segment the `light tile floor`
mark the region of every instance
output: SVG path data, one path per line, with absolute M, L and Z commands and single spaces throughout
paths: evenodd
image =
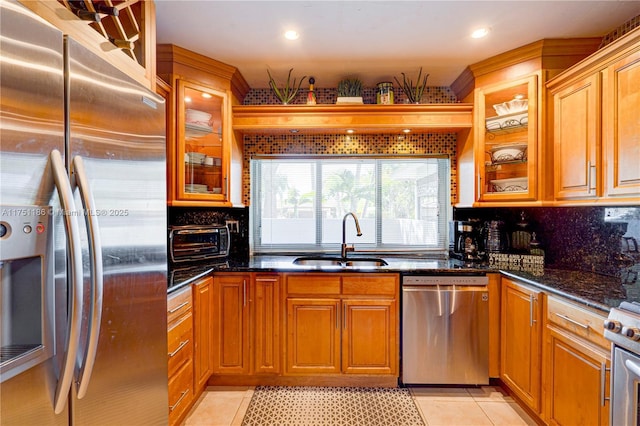
M 451 426 L 500 425 L 511 426 L 536 424 L 514 401 L 499 388 L 488 386 L 477 388 L 448 388 L 414 387 L 410 389 L 420 413 L 428 426 L 446 425 Z M 241 424 L 253 393 L 253 387 L 208 387 L 196 403 L 184 422 L 186 426 L 198 425 L 217 426 L 237 426 Z

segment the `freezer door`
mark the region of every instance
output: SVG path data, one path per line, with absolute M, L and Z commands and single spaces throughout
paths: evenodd
M 22 216 L 24 211 L 11 206 L 32 206 L 31 211 L 49 206 L 54 213 L 60 210 L 48 162 L 49 154 L 54 148 L 64 153 L 63 122 L 63 38 L 60 32 L 15 2 L 0 1 L 0 204 L 12 221 L 21 224 L 30 219 Z M 59 415 L 54 414 L 53 403 L 65 337 L 67 295 L 66 290 L 66 248 L 61 215 L 53 215 L 55 242 L 55 281 L 51 270 L 46 269 L 47 282 L 54 282 L 54 288 L 43 289 L 43 303 L 34 303 L 30 309 L 39 310 L 41 305 L 52 306 L 48 314 L 39 317 L 43 323 L 41 329 L 48 330 L 51 325 L 49 314 L 55 315 L 53 357 L 5 381 L 0 384 L 0 417 L 2 424 L 33 424 L 64 425 L 68 423 L 68 404 Z M 38 312 L 22 312 L 31 318 L 38 318 Z M 19 233 L 23 225 L 17 226 Z M 8 238 L 4 242 L 11 244 Z
M 95 234 L 92 238 L 85 234 L 82 238 L 84 264 L 89 266 L 96 250 L 100 250 L 103 274 L 102 313 L 98 315 L 90 310 L 93 289 L 90 268 L 85 268 L 85 300 L 82 346 L 91 340 L 90 321 L 99 322 L 95 361 L 89 382 L 84 382 L 87 394 L 73 401 L 72 422 L 80 424 L 162 424 L 168 422 L 166 305 L 167 295 L 165 110 L 163 99 L 147 90 L 73 40 L 67 38 L 69 117 L 69 155 L 71 159 L 72 182 L 84 176 L 94 203 L 84 217 L 94 219 L 88 228 Z M 84 371 L 93 359 L 85 350 L 79 358 L 79 372 Z M 100 247 L 89 247 L 90 240 L 100 240 Z M 76 205 L 81 203 L 80 191 L 76 191 Z

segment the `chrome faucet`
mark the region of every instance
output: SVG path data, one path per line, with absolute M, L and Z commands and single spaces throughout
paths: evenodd
M 356 229 L 357 233 L 357 236 L 363 236 L 360 227 L 359 222 L 355 214 L 349 211 L 343 218 L 342 225 L 342 236 L 341 253 L 341 257 L 346 260 L 347 252 L 351 252 L 355 250 L 353 245 L 346 245 L 346 220 L 348 216 L 352 216 L 355 222 Z

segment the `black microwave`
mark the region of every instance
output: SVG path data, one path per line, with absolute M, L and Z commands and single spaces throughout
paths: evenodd
M 228 228 L 224 225 L 187 225 L 183 226 L 172 226 L 169 230 L 169 253 L 172 263 L 189 262 L 204 260 L 225 258 L 229 255 L 230 241 L 230 236 Z

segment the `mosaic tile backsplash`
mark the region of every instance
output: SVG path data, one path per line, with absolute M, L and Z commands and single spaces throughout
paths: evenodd
M 449 86 L 426 86 L 421 103 L 457 103 L 458 100 Z M 243 104 L 248 105 L 276 105 L 281 103 L 270 88 L 257 88 L 250 90 L 243 100 Z M 335 104 L 338 95 L 337 88 L 315 88 L 316 100 L 317 104 Z M 364 104 L 376 104 L 376 88 L 363 88 L 362 96 Z M 302 87 L 291 104 L 305 104 L 309 90 Z M 406 102 L 406 97 L 400 88 L 396 86 L 394 89 L 394 104 L 402 104 Z
M 633 206 L 624 208 L 598 207 L 561 207 L 473 209 L 454 209 L 454 218 L 464 220 L 475 218 L 482 220 L 502 219 L 506 224 L 509 231 L 514 231 L 524 211 L 526 221 L 530 223 L 530 228 L 535 231 L 545 253 L 545 266 L 550 267 L 599 273 L 605 275 L 625 278 L 625 274 L 636 275 L 640 270 L 640 254 L 638 245 L 640 241 L 640 207 Z
M 451 200 L 455 200 L 457 189 L 456 133 L 435 133 L 431 134 L 395 135 L 390 134 L 370 135 L 339 135 L 333 134 L 311 135 L 244 135 L 243 180 L 243 204 L 250 205 L 250 159 L 256 155 L 277 154 L 318 155 L 376 155 L 407 154 L 414 155 L 435 154 L 448 155 L 451 160 Z

